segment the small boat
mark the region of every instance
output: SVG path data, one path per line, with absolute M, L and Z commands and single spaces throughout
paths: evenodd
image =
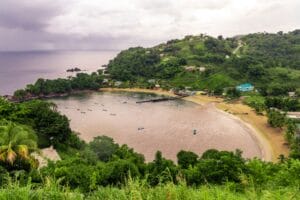
M 194 136 L 195 135 L 197 134 L 197 130 L 195 128 L 193 131 Z

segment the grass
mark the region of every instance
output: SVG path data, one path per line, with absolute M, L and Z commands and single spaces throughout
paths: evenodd
M 251 105 L 256 104 L 264 105 L 265 99 L 265 98 L 259 95 L 253 95 L 249 96 L 246 96 L 244 100 L 243 101 L 244 103 L 251 106 Z
M 85 199 L 90 200 L 167 200 L 212 200 L 238 200 L 255 199 L 268 200 L 279 199 L 281 200 L 300 199 L 299 188 L 281 188 L 258 191 L 252 187 L 250 187 L 243 192 L 237 192 L 235 189 L 235 185 L 228 183 L 222 186 L 204 185 L 198 188 L 188 186 L 183 182 L 178 185 L 175 185 L 171 183 L 157 186 L 155 187 L 150 187 L 143 181 L 137 181 L 129 180 L 128 184 L 122 188 L 112 187 L 101 187 L 92 192 L 83 194 L 76 190 L 72 191 L 64 187 L 60 187 L 58 182 L 47 180 L 43 186 L 35 187 L 33 183 L 28 183 L 25 187 L 17 183 L 11 183 L 0 189 L 0 200 L 8 199 L 13 200 L 41 200 L 48 199 L 81 200 Z
M 198 72 L 184 72 L 182 73 L 177 75 L 169 82 L 173 85 L 178 87 L 179 86 L 184 86 L 196 88 L 199 88 L 201 85 L 200 73 Z

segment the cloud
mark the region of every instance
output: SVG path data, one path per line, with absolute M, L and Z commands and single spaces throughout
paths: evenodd
M 2 27 L 13 28 L 19 28 L 29 30 L 35 29 L 40 30 L 48 25 L 48 21 L 53 17 L 59 15 L 64 9 L 62 2 L 65 1 L 51 0 L 43 0 L 45 1 L 37 0 L 21 0 L 23 1 L 15 0 L 1 0 L 0 13 L 0 24 Z
M 299 10 L 300 4 L 299 0 L 288 0 L 284 1 L 274 0 L 255 0 L 251 1 L 229 0 L 126 0 L 119 1 L 115 0 L 41 0 L 1 0 L 0 15 L 0 35 L 1 39 L 0 50 L 45 50 L 68 49 L 121 49 L 133 46 L 150 46 L 166 40 L 192 34 L 206 33 L 215 36 L 220 35 L 231 36 L 242 33 L 269 31 L 276 32 L 280 30 L 287 31 L 299 28 L 300 20 Z

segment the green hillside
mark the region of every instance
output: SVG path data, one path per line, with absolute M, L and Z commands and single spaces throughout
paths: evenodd
M 278 32 L 277 34 L 259 33 L 225 39 L 221 36 L 214 38 L 206 35 L 192 36 L 187 36 L 183 39 L 169 41 L 151 48 L 136 47 L 123 51 L 108 64 L 108 72 L 113 79 L 127 82 L 127 86 L 132 85 L 151 87 L 151 85 L 147 84 L 147 80 L 154 79 L 163 87 L 167 89 L 172 88 L 177 88 L 189 86 L 196 90 L 201 89 L 216 90 L 221 91 L 220 88 L 230 87 L 243 82 L 250 82 L 264 93 L 272 95 L 284 95 L 289 91 L 295 91 L 300 89 L 300 34 L 299 29 L 291 32 L 287 33 Z M 281 86 L 284 92 L 279 94 L 273 94 L 271 92 Z M 226 80 L 219 84 L 212 84 L 220 81 L 218 80 Z M 203 72 L 198 71 L 202 68 Z

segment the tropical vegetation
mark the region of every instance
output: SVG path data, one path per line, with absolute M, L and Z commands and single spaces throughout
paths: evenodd
M 223 89 L 229 87 L 234 87 L 240 83 L 251 82 L 260 93 L 264 96 L 275 96 L 286 95 L 291 91 L 300 92 L 300 59 L 299 55 L 300 31 L 296 30 L 288 33 L 279 32 L 275 34 L 265 33 L 259 33 L 251 34 L 229 38 L 224 38 L 220 36 L 216 38 L 201 34 L 197 36 L 187 36 L 180 40 L 171 40 L 165 43 L 149 48 L 136 47 L 120 52 L 117 57 L 110 61 L 108 65 L 108 72 L 113 80 L 123 81 L 125 86 L 137 86 L 153 87 L 153 84 L 147 82 L 153 78 L 160 86 L 167 89 L 172 88 L 183 88 L 188 87 L 194 90 L 202 90 L 217 91 L 217 94 L 222 94 Z
M 298 121 L 287 118 L 286 112 L 300 110 L 299 98 L 286 96 L 291 92 L 300 93 L 299 51 L 300 31 L 296 30 L 288 33 L 279 32 L 275 34 L 259 33 L 225 39 L 221 36 L 214 38 L 206 35 L 188 36 L 181 40 L 172 40 L 151 48 L 136 47 L 120 52 L 117 57 L 109 62 L 106 75 L 101 70 L 91 74 L 78 73 L 74 78 L 50 80 L 41 79 L 14 93 L 14 103 L 0 98 L 0 199 L 300 199 L 300 134 L 297 125 Z M 240 150 L 232 152 L 209 149 L 201 155 L 183 150 L 177 153 L 177 163 L 164 157 L 158 149 L 152 162 L 146 162 L 144 156 L 126 145 L 119 145 L 111 138 L 104 136 L 98 136 L 88 143 L 83 141 L 71 130 L 68 118 L 57 111 L 55 104 L 45 101 L 32 99 L 60 94 L 67 94 L 80 90 L 96 90 L 105 85 L 114 86 L 119 81 L 118 87 L 136 87 L 151 88 L 159 86 L 165 89 L 207 90 L 211 94 L 220 95 L 225 92 L 229 100 L 245 95 L 244 102 L 255 109 L 258 114 L 267 115 L 270 126 L 285 130 L 285 137 L 291 150 L 289 157 L 281 156 L 276 163 L 256 159 L 245 159 Z M 49 161 L 47 166 L 41 166 L 32 153 L 51 146 L 57 150 L 61 159 L 57 162 Z M 238 91 L 235 86 L 244 82 L 252 82 L 257 90 L 247 93 Z M 104 75 L 108 79 L 108 83 L 104 83 Z
M 94 72 L 91 74 L 81 73 L 77 73 L 75 77 L 69 77 L 68 79 L 60 78 L 52 80 L 46 79 L 46 80 L 41 78 L 37 80 L 34 84 L 27 85 L 25 89 L 19 89 L 14 92 L 14 99 L 19 101 L 31 99 L 35 97 L 39 97 L 56 96 L 62 94 L 68 94 L 75 91 L 82 90 L 95 90 L 99 89 L 102 85 L 103 79 L 103 73 L 100 69 L 98 72 Z
M 11 103 L 2 99 L 0 105 L 1 124 L 0 129 L 1 138 L 0 145 L 1 150 L 0 175 L 0 198 L 12 197 L 18 199 L 43 199 L 45 194 L 47 198 L 62 199 L 128 199 L 132 198 L 143 199 L 196 199 L 200 198 L 215 199 L 247 199 L 249 195 L 254 198 L 262 199 L 275 198 L 298 198 L 300 182 L 300 176 L 299 143 L 291 154 L 290 158 L 281 157 L 278 163 L 267 162 L 257 159 L 244 159 L 240 150 L 234 152 L 220 151 L 212 149 L 200 155 L 187 151 L 180 151 L 177 155 L 178 162 L 176 163 L 163 157 L 162 153 L 158 150 L 152 162 L 145 162 L 144 156 L 136 152 L 126 145 L 119 145 L 110 138 L 105 136 L 99 136 L 89 143 L 82 142 L 70 129 L 68 120 L 58 112 L 53 104 L 38 100 L 19 103 Z M 48 165 L 40 168 L 31 153 L 45 146 L 54 145 L 63 160 L 55 162 L 49 161 Z M 38 112 L 34 107 L 44 108 L 43 112 Z M 37 141 L 52 138 L 43 143 Z

